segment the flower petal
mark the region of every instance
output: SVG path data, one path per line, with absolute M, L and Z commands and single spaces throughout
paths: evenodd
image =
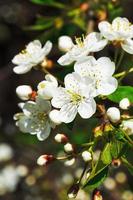
M 61 65 L 62 65 L 62 66 L 71 64 L 74 60 L 70 55 L 71 54 L 67 53 L 66 54 L 60 57 L 57 62 Z
M 113 41 L 111 40 L 115 40 L 116 36 L 114 32 L 112 30 L 111 24 L 106 21 L 103 21 L 99 23 L 98 27 L 102 35 L 107 39 Z
M 60 116 L 61 121 L 65 123 L 69 123 L 73 121 L 76 116 L 77 112 L 77 106 L 72 103 L 66 103 L 68 104 L 64 104 L 61 109 L 59 114 Z
M 47 41 L 43 48 L 42 49 L 43 54 L 44 52 L 44 56 L 47 56 L 50 52 L 52 48 L 52 44 L 51 41 Z
M 37 97 L 36 100 L 36 105 L 37 109 L 41 111 L 46 113 L 50 111 L 51 110 L 51 106 L 50 101 L 47 101 L 40 97 Z
M 133 40 L 132 39 L 128 39 L 123 42 L 125 43 L 121 43 L 122 48 L 128 53 L 131 54 L 133 54 Z
M 100 70 L 103 75 L 104 73 L 104 76 L 111 76 L 115 71 L 115 63 L 110 60 L 110 58 L 106 57 L 102 57 L 97 60 L 98 64 L 97 62 L 98 67 Z
M 108 95 L 112 93 L 117 89 L 118 85 L 118 84 L 117 80 L 113 77 L 110 78 L 101 82 L 100 87 L 99 85 L 98 90 L 99 94 L 104 95 Z
M 82 118 L 90 118 L 96 111 L 96 104 L 94 100 L 95 99 L 91 99 L 91 100 L 86 101 L 88 100 L 86 100 L 81 103 L 78 108 L 78 112 Z
M 94 32 L 91 33 L 86 37 L 85 42 L 88 47 L 90 52 L 96 52 L 101 50 L 106 46 L 108 42 L 107 39 L 103 39 L 103 37 L 100 33 Z
M 31 70 L 32 66 L 33 65 L 21 65 L 14 67 L 13 70 L 16 74 L 24 74 Z
M 47 138 L 50 134 L 51 128 L 49 123 L 47 123 L 44 128 L 45 129 L 43 129 L 37 133 L 37 136 L 40 141 L 42 141 L 46 139 L 47 139 Z

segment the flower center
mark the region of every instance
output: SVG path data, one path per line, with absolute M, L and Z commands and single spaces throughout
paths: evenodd
M 75 37 L 75 41 L 78 47 L 81 48 L 84 46 L 84 42 L 85 38 L 83 34 L 82 37 L 77 37 L 79 38 Z
M 40 121 L 44 121 L 46 118 L 46 113 L 39 113 L 38 112 L 37 117 Z
M 73 92 L 74 91 L 67 90 L 69 91 L 67 91 L 70 96 L 71 100 L 74 104 L 76 104 L 82 101 L 84 97 L 78 94 Z

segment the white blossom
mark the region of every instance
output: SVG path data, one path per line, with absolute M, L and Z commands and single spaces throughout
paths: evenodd
M 133 35 L 133 25 L 129 22 L 127 18 L 118 17 L 113 20 L 112 24 L 106 21 L 103 21 L 99 23 L 99 29 L 101 33 L 104 37 L 110 41 L 117 42 L 115 43 L 120 43 L 122 48 L 127 52 L 131 54 L 133 54 L 133 39 L 132 41 Z
M 55 92 L 55 94 L 51 102 L 54 107 L 57 108 L 61 108 L 59 113 L 60 119 L 62 122 L 69 123 L 73 121 L 77 114 L 78 112 L 82 118 L 89 118 L 95 113 L 96 109 L 96 104 L 92 96 L 91 95 L 91 86 L 89 87 L 90 82 L 87 81 L 89 80 L 83 79 L 78 75 L 79 74 L 73 73 L 71 74 L 66 75 L 64 82 L 65 84 L 65 88 L 61 87 L 57 88 L 57 89 Z
M 64 36 L 60 36 L 58 40 L 58 45 L 59 49 L 65 52 L 69 51 L 74 45 L 71 38 L 69 36 L 63 35 Z
M 32 94 L 32 88 L 28 85 L 20 85 L 22 86 L 18 86 L 16 89 L 16 93 L 21 100 L 28 100 L 29 99 L 31 94 Z
M 121 125 L 122 129 L 127 132 L 128 135 L 132 135 L 133 133 L 133 119 L 128 119 L 130 120 L 124 120 Z
M 101 95 L 108 95 L 112 93 L 116 90 L 118 84 L 116 79 L 113 77 L 112 76 L 115 70 L 115 63 L 111 61 L 108 57 L 102 57 L 97 60 L 92 56 L 86 56 L 75 63 L 74 68 L 75 72 L 79 74 L 83 77 L 88 77 L 90 80 L 93 86 L 93 95 L 96 96 L 100 94 Z
M 66 160 L 64 163 L 65 166 L 72 166 L 75 162 L 75 158 L 71 158 L 73 159 Z
M 52 43 L 49 41 L 47 41 L 43 48 L 39 40 L 35 40 L 31 42 L 26 46 L 26 49 L 21 51 L 22 52 L 18 54 L 13 58 L 12 62 L 17 66 L 12 70 L 17 74 L 22 74 L 26 73 L 31 70 L 31 68 L 37 65 L 43 61 L 49 53 L 50 52 L 52 47 Z
M 51 121 L 49 117 L 49 113 L 51 110 L 51 106 L 50 102 L 42 99 L 43 98 L 37 97 L 36 100 L 36 102 L 30 101 L 26 102 L 23 107 L 23 109 L 22 107 L 23 113 L 19 113 L 14 116 L 14 119 L 17 120 L 16 124 L 20 129 L 23 132 L 28 132 L 33 135 L 36 134 L 39 140 L 43 140 L 47 138 L 49 136 L 51 129 L 55 127 L 55 124 Z
M 130 104 L 130 102 L 128 98 L 123 98 L 119 103 L 119 107 L 124 110 L 127 110 L 129 108 Z
M 58 85 L 58 83 L 55 77 L 49 74 L 48 73 L 45 77 L 45 80 L 41 81 L 38 85 L 37 87 L 38 89 L 38 95 L 42 97 L 44 99 L 48 100 L 52 98 L 54 94 L 54 92 Z
M 107 114 L 107 115 L 110 121 L 114 123 L 117 123 L 120 119 L 120 110 L 118 108 L 114 107 L 110 107 L 109 109 L 108 107 Z
M 97 52 L 101 50 L 106 46 L 107 42 L 107 40 L 102 38 L 101 34 L 96 32 L 93 32 L 86 36 L 88 37 L 81 39 L 83 38 L 77 38 L 76 40 L 76 44 L 73 44 L 73 46 L 66 54 L 59 58 L 58 63 L 61 65 L 68 65 L 72 63 L 73 61 L 77 61 L 78 60 L 84 56 L 86 56 L 91 52 Z

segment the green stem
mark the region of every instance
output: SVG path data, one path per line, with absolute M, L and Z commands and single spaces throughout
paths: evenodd
M 118 63 L 116 65 L 116 69 L 117 71 L 123 59 L 125 53 L 122 49 Z
M 88 165 L 88 163 L 85 163 L 85 165 L 81 175 L 79 181 L 78 179 L 78 184 L 80 184 L 84 175 Z
M 116 49 L 115 49 L 114 62 L 117 63 L 117 61 L 119 53 L 119 48 L 118 48 Z

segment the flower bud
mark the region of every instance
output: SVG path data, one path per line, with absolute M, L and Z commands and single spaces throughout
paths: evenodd
M 28 85 L 20 85 L 22 86 L 18 86 L 16 89 L 16 93 L 20 99 L 24 100 L 28 100 L 29 99 L 31 94 L 32 94 L 32 88 Z
M 93 193 L 93 200 L 103 200 L 101 193 L 99 190 L 95 190 Z
M 65 161 L 64 164 L 66 166 L 72 166 L 75 162 L 75 158 L 72 158 L 72 159 Z
M 68 191 L 67 196 L 68 194 L 68 198 L 71 198 L 69 199 L 74 198 L 76 197 L 79 190 L 79 184 L 75 184 L 73 185 L 72 185 Z
M 124 110 L 127 110 L 129 108 L 130 104 L 130 102 L 128 98 L 123 98 L 119 103 L 119 107 Z
M 64 144 L 68 142 L 68 137 L 67 139 L 66 135 L 62 134 L 57 134 L 55 137 L 55 141 L 59 143 L 64 143 Z
M 118 167 L 121 165 L 121 160 L 119 159 L 115 159 L 111 161 L 113 162 L 111 163 L 113 167 L 117 168 Z
M 45 166 L 50 163 L 50 162 L 54 160 L 54 159 L 53 155 L 49 155 L 43 154 L 45 155 L 41 155 L 37 160 L 37 164 L 41 166 Z
M 72 144 L 68 143 L 67 142 L 64 146 L 64 149 L 66 153 L 72 153 L 74 150 Z
M 58 42 L 59 49 L 65 52 L 69 51 L 73 46 L 73 44 L 72 39 L 68 36 L 64 36 L 66 35 L 59 37 Z
M 108 108 L 107 112 L 107 116 L 111 122 L 116 123 L 120 120 L 120 112 L 118 108 L 114 107 L 109 107 L 111 108 Z
M 90 151 L 89 153 L 89 151 L 85 151 L 82 153 L 82 157 L 85 162 L 87 162 L 93 159 L 92 158 Z

